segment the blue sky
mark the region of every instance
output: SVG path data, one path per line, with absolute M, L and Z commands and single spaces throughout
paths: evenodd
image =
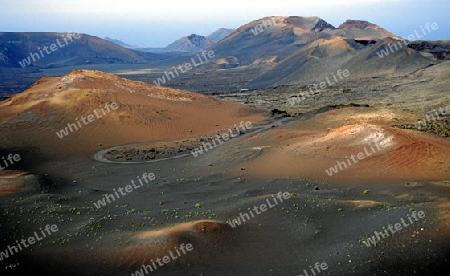
M 256 1 L 234 0 L 221 1 L 187 0 L 158 1 L 152 0 L 47 0 L 0 0 L 0 32 L 80 32 L 102 37 L 107 36 L 118 39 L 130 44 L 151 47 L 163 47 L 183 36 L 193 33 L 207 35 L 219 28 L 236 28 L 253 20 L 272 15 L 318 16 L 337 27 L 341 23 L 348 19 L 366 20 L 405 38 L 426 23 L 437 22 L 439 27 L 422 39 L 437 40 L 450 39 L 450 19 L 448 12 L 450 7 L 449 0 L 322 0 L 316 1 L 306 0 L 260 0 Z

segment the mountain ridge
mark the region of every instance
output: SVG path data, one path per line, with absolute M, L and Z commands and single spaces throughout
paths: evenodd
M 409 42 L 379 26 L 364 20 L 347 20 L 341 24 L 337 28 L 317 16 L 308 17 L 290 16 L 270 16 L 255 20 L 241 26 L 237 30 L 209 49 L 215 53 L 216 59 L 209 60 L 200 68 L 196 68 L 197 73 L 206 69 L 215 70 L 247 70 L 246 82 L 242 81 L 240 88 L 253 89 L 280 85 L 320 83 L 330 73 L 339 69 L 358 68 L 352 72 L 348 80 L 369 76 L 400 76 L 436 63 L 436 60 L 419 51 L 408 46 Z M 433 53 L 437 56 L 446 56 L 444 46 L 436 46 Z M 421 48 L 431 48 L 427 45 Z

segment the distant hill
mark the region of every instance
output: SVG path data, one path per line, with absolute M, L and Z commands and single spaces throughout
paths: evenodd
M 43 33 L 39 32 L 29 33 L 15 33 L 11 32 L 7 33 L 4 32 L 0 34 L 0 66 L 5 67 L 26 67 L 31 66 L 43 68 L 70 66 L 90 63 L 94 64 L 109 63 L 143 63 L 148 61 L 150 57 L 129 49 L 125 48 L 106 40 L 97 37 L 84 34 L 64 33 Z
M 347 20 L 337 28 L 319 17 L 273 16 L 252 21 L 240 27 L 218 43 L 209 48 L 214 51 L 216 58 L 207 61 L 197 70 L 216 69 L 234 69 L 245 68 L 247 81 L 244 88 L 260 88 L 273 85 L 288 84 L 303 84 L 318 83 L 324 81 L 326 77 L 340 69 L 351 69 L 349 78 L 356 79 L 369 76 L 393 76 L 402 75 L 425 67 L 435 62 L 432 56 L 447 56 L 447 47 L 437 44 L 429 45 L 423 44 L 410 47 L 409 42 L 375 24 L 362 20 Z M 217 73 L 224 75 L 223 70 Z
M 221 28 L 207 36 L 192 34 L 183 37 L 175 41 L 167 46 L 163 48 L 134 48 L 137 50 L 145 52 L 160 53 L 185 53 L 186 55 L 190 55 L 195 54 L 207 49 L 220 41 L 226 37 L 234 31 L 234 29 Z M 124 42 L 118 41 L 119 44 Z
M 176 41 L 170 44 L 165 48 L 167 51 L 174 52 L 186 52 L 194 54 L 202 51 L 210 47 L 216 43 L 216 41 L 204 36 L 193 34 L 183 37 Z
M 240 66 L 254 64 L 255 62 L 272 64 L 280 61 L 312 43 L 319 40 L 330 40 L 336 37 L 340 37 L 344 39 L 354 39 L 360 37 L 369 37 L 372 39 L 381 39 L 387 37 L 396 37 L 395 35 L 373 24 L 363 21 L 349 21 L 341 27 L 336 28 L 324 20 L 317 17 L 280 16 L 268 17 L 253 21 L 240 27 L 230 35 L 212 47 L 216 56 L 225 57 L 236 61 L 235 66 Z
M 186 73 L 185 78 L 175 78 L 165 85 L 201 92 L 234 91 L 238 89 L 249 89 L 292 84 L 306 85 L 321 82 L 338 70 L 350 69 L 349 81 L 367 77 L 403 76 L 449 58 L 450 48 L 450 41 L 407 41 L 377 25 L 364 20 L 347 20 L 337 27 L 318 17 L 282 16 L 271 16 L 252 21 L 234 30 L 228 29 L 220 29 L 207 36 L 192 34 L 181 38 L 164 48 L 134 48 L 122 41 L 110 38 L 104 39 L 93 36 L 82 34 L 77 39 L 69 39 L 69 33 L 0 33 L 0 68 L 25 67 L 32 69 L 72 66 L 83 64 L 138 63 L 146 63 L 164 60 L 164 65 L 160 68 L 168 68 L 178 65 L 184 56 L 190 57 L 206 49 L 214 51 L 215 57 L 202 62 L 201 67 L 195 68 Z M 4 91 L 12 91 L 10 82 L 5 77 Z M 204 70 L 208 70 L 208 80 L 204 75 Z

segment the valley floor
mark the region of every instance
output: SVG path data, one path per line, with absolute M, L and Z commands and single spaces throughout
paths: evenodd
M 58 231 L 8 257 L 3 253 L 2 275 L 21 271 L 57 275 L 311 275 L 313 270 L 318 275 L 445 275 L 449 268 L 450 205 L 448 201 L 450 183 L 449 140 L 430 134 L 394 128 L 391 124 L 409 122 L 408 112 L 362 107 L 343 107 L 298 117 L 280 125 L 219 146 L 197 157 L 190 155 L 184 158 L 128 164 L 97 162 L 92 156 L 46 159 L 41 153 L 20 146 L 3 148 L 0 155 L 4 156 L 13 149 L 29 160 L 24 166 L 29 174 L 1 177 L 2 188 L 8 180 L 22 190 L 14 193 L 5 190 L 1 197 L 1 250 L 14 252 L 15 240 L 31 237 L 47 225 L 57 225 Z M 390 136 L 393 143 L 356 164 L 329 176 L 325 170 L 347 155 L 361 151 L 369 138 L 374 142 L 387 141 Z M 145 173 L 156 177 L 130 189 L 124 187 L 143 178 Z M 191 244 L 194 250 L 176 253 L 182 244 Z M 156 260 L 171 255 L 168 263 Z M 105 204 L 97 209 L 99 200 L 106 199 Z

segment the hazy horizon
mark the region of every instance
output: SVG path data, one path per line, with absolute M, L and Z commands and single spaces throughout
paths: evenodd
M 346 0 L 336 3 L 330 0 L 325 0 L 318 3 L 305 3 L 289 0 L 266 3 L 259 2 L 249 3 L 232 0 L 225 3 L 213 3 L 208 1 L 196 0 L 188 2 L 172 1 L 168 4 L 159 2 L 154 4 L 137 0 L 121 1 L 108 1 L 102 0 L 94 2 L 85 0 L 67 3 L 48 0 L 22 0 L 12 1 L 1 0 L 0 23 L 3 27 L 0 31 L 5 32 L 76 32 L 89 34 L 103 38 L 108 37 L 120 40 L 128 44 L 146 47 L 164 47 L 183 36 L 191 34 L 208 35 L 220 28 L 237 28 L 251 21 L 268 16 L 318 16 L 336 27 L 348 19 L 366 20 L 402 37 L 406 37 L 428 22 L 436 22 L 441 27 L 422 38 L 428 40 L 449 40 L 450 35 L 443 26 L 447 26 L 450 20 L 446 15 L 448 5 L 444 0 L 412 1 L 369 0 L 362 3 L 355 0 Z

